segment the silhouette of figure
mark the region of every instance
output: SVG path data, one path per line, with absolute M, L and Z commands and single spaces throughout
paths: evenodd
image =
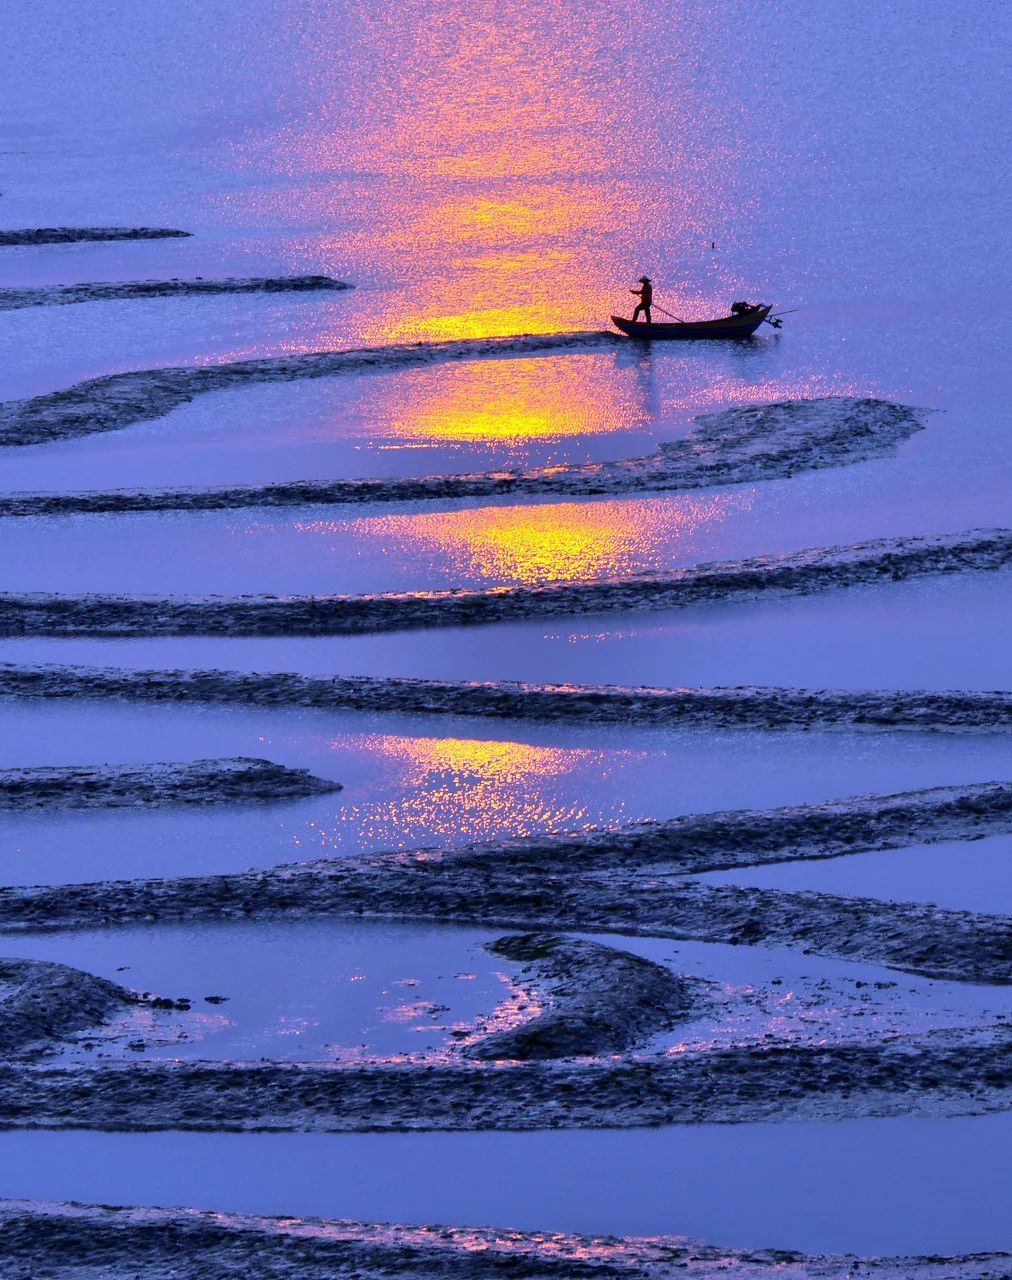
M 651 323 L 652 284 L 649 277 L 641 277 L 639 281 L 642 287 L 638 290 L 634 289 L 629 291 L 640 299 L 634 311 L 632 319 L 634 323 L 642 312 L 647 323 Z

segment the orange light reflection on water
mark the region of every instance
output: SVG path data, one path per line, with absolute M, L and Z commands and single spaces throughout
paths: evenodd
M 348 540 L 366 547 L 369 558 L 430 559 L 433 565 L 450 567 L 453 582 L 536 585 L 551 582 L 572 582 L 597 577 L 623 577 L 669 565 L 673 554 L 687 554 L 695 537 L 733 513 L 751 508 L 752 491 L 698 497 L 688 496 L 651 499 L 474 508 L 457 511 L 366 518 L 346 522 L 314 521 L 296 523 L 295 529 L 311 537 Z
M 334 8 L 320 0 L 307 21 L 306 0 L 299 0 L 290 22 L 302 44 L 287 123 L 267 138 L 252 134 L 237 147 L 238 162 L 255 171 L 274 170 L 292 179 L 252 194 L 264 213 L 299 228 L 292 265 L 341 268 L 359 262 L 367 279 L 382 279 L 360 333 L 368 344 L 601 327 L 612 310 L 632 308 L 627 290 L 642 270 L 665 277 L 671 306 L 679 309 L 678 282 L 698 279 L 701 248 L 726 227 L 739 225 L 744 211 L 738 164 L 740 122 L 735 105 L 714 92 L 710 69 L 711 15 L 634 3 L 529 5 L 513 0 L 405 0 L 394 12 L 362 2 Z
M 410 441 L 479 443 L 491 440 L 508 446 L 584 433 L 609 433 L 646 425 L 648 417 L 635 384 L 604 358 L 585 356 L 562 358 L 527 358 L 443 366 L 435 374 L 430 370 L 406 372 L 383 388 L 387 430 L 396 438 Z
M 507 189 L 491 195 L 487 190 L 462 189 L 451 202 L 418 210 L 384 235 L 383 251 L 396 258 L 425 253 L 434 270 L 413 284 L 410 298 L 382 299 L 380 313 L 366 325 L 365 336 L 370 343 L 476 338 L 584 329 L 593 315 L 600 326 L 606 320 L 609 294 L 626 268 L 598 248 L 586 245 L 595 225 L 607 217 L 599 185 L 540 183 L 535 188 L 517 191 L 512 181 Z M 451 245 L 454 260 L 445 261 Z
M 237 162 L 261 181 L 227 196 L 253 223 L 292 228 L 286 243 L 291 270 L 327 270 L 359 284 L 356 293 L 314 302 L 277 339 L 284 352 L 606 327 L 611 311 L 631 312 L 630 287 L 643 270 L 656 278 L 659 303 L 677 313 L 704 314 L 748 291 L 737 270 L 708 248 L 747 227 L 749 193 L 742 184 L 740 105 L 726 99 L 710 66 L 714 35 L 728 20 L 712 6 L 643 6 L 635 0 L 531 5 L 515 0 L 405 0 L 392 10 L 360 0 L 281 0 L 278 19 L 301 45 L 280 96 L 285 123 L 268 134 L 251 133 L 236 148 Z M 506 446 L 652 425 L 655 407 L 633 374 L 606 357 L 568 357 L 444 366 L 377 379 L 359 413 L 390 442 Z M 651 565 L 659 545 L 675 538 L 672 521 L 658 516 L 636 534 L 629 517 L 613 505 L 517 518 L 481 515 L 406 525 L 376 522 L 377 537 L 446 552 L 456 570 L 525 582 L 569 579 Z M 723 515 L 716 504 L 705 514 L 680 508 L 683 534 Z M 713 406 L 704 386 L 684 404 Z M 717 397 L 727 403 L 738 388 L 729 384 Z M 264 353 L 238 348 L 231 358 Z M 745 385 L 737 402 L 754 399 Z
M 342 807 L 339 826 L 332 830 L 317 826 L 311 838 L 325 848 L 338 846 L 350 837 L 374 848 L 398 849 L 416 845 L 419 840 L 457 845 L 463 842 L 527 836 L 548 831 L 585 829 L 600 812 L 575 799 L 578 776 L 584 773 L 599 780 L 643 756 L 635 751 L 548 747 L 521 742 L 368 734 L 340 740 L 340 748 L 380 757 L 391 767 L 400 793 L 393 799 Z M 624 806 L 617 801 L 608 816 L 619 822 L 625 820 Z M 570 775 L 574 781 L 571 794 L 566 787 Z

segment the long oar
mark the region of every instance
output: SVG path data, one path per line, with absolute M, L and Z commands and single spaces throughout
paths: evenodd
M 667 311 L 663 308 L 656 304 L 653 304 L 654 309 L 658 310 L 663 314 L 681 323 L 686 323 L 683 319 Z

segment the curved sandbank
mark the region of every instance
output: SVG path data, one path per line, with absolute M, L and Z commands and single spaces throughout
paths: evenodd
M 228 704 L 429 715 L 438 714 L 552 722 L 601 723 L 721 728 L 1000 733 L 1012 731 L 1012 691 L 830 690 L 751 686 L 700 688 L 451 681 L 397 677 L 316 677 L 287 672 L 245 672 L 211 669 L 127 669 L 48 664 L 0 663 L 0 698 L 93 698 L 207 705 Z
M 847 1280 L 860 1271 L 883 1280 L 1000 1280 L 1012 1270 L 1011 1253 L 984 1253 L 952 1257 L 855 1257 L 851 1255 L 807 1255 L 783 1249 L 728 1249 L 677 1236 L 622 1238 L 454 1226 L 422 1227 L 313 1218 L 276 1218 L 186 1209 L 137 1208 L 0 1200 L 0 1224 L 7 1261 L 29 1273 L 43 1270 L 55 1280 L 77 1280 L 82 1257 L 108 1277 L 171 1274 L 181 1280 L 203 1280 L 210 1273 L 222 1280 L 328 1280 L 341 1274 L 364 1280 L 400 1280 L 411 1275 L 435 1280 L 496 1280 L 538 1276 L 548 1280 L 707 1280 L 716 1273 L 765 1280 Z
M 563 352 L 597 351 L 621 346 L 627 339 L 601 331 L 477 339 L 465 339 L 263 358 L 195 367 L 172 367 L 115 374 L 88 380 L 38 397 L 0 403 L 0 446 L 35 444 L 116 429 L 157 418 L 207 392 L 245 386 L 302 379 L 388 371 L 446 361 L 517 357 Z
M 261 759 L 238 757 L 178 763 L 155 763 L 138 766 L 77 766 L 20 768 L 0 770 L 0 811 L 20 811 L 55 808 L 108 808 L 194 804 L 244 803 L 299 798 L 341 790 L 340 784 L 315 777 L 306 769 L 293 769 Z
M 20 1054 L 29 1049 L 43 1049 L 73 1032 L 98 1025 L 122 1008 L 138 1002 L 138 997 L 113 982 L 65 965 L 51 962 L 0 957 L 0 1055 Z
M 987 784 L 963 789 L 945 788 L 881 797 L 857 797 L 827 805 L 695 816 L 666 823 L 644 823 L 577 836 L 507 842 L 447 852 L 395 852 L 303 863 L 243 873 L 0 888 L 0 931 L 124 926 L 141 922 L 194 922 L 207 920 L 336 917 L 468 923 L 522 930 L 644 934 L 730 944 L 762 944 L 881 964 L 937 978 L 995 984 L 1012 983 L 1012 920 L 998 915 L 939 909 L 933 905 L 707 884 L 687 878 L 694 872 L 895 847 L 920 841 L 969 839 L 1009 827 L 1010 784 Z
M 1000 570 L 1012 564 L 1012 529 L 983 529 L 954 534 L 892 538 L 696 566 L 623 578 L 493 588 L 323 596 L 149 597 L 94 594 L 77 597 L 50 593 L 0 593 L 0 635 L 96 635 L 119 636 L 194 635 L 345 635 L 495 623 L 512 620 L 620 611 L 663 610 L 703 603 L 756 598 L 763 594 L 798 595 L 948 573 Z
M 511 471 L 407 478 L 313 481 L 208 489 L 17 494 L 0 497 L 0 517 L 177 510 L 196 511 L 256 507 L 278 507 L 497 498 L 501 496 L 583 498 L 596 495 L 675 491 L 784 478 L 805 471 L 848 465 L 888 455 L 923 427 L 926 411 L 875 399 L 828 397 L 732 409 L 700 416 L 689 438 L 662 443 L 655 453 L 645 457 Z
M 354 288 L 352 284 L 324 275 L 304 275 L 300 276 L 207 279 L 203 278 L 114 282 L 96 282 L 33 288 L 0 288 L 0 311 L 42 306 L 65 305 L 88 302 L 230 294 L 337 291 Z
M 189 238 L 192 232 L 175 229 L 143 227 L 48 227 L 11 230 L 0 230 L 0 246 L 44 245 L 83 242 L 91 242 L 177 238 Z
M 494 1018 L 481 1020 L 471 1037 L 461 1046 L 466 1057 L 479 1061 L 553 1059 L 614 1053 L 629 1048 L 669 1028 L 698 1009 L 710 984 L 673 973 L 668 967 L 616 948 L 552 933 L 511 934 L 487 945 L 487 950 L 522 966 L 519 979 L 525 990 L 534 993 L 535 1009 L 530 1018 L 500 1029 Z

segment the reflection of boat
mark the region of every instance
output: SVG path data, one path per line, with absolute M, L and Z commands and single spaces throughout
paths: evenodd
M 751 336 L 766 319 L 773 307 L 760 305 L 748 310 L 741 310 L 727 317 L 712 320 L 668 323 L 654 323 L 636 322 L 617 316 L 611 316 L 613 324 L 628 336 L 643 339 L 730 339 Z

